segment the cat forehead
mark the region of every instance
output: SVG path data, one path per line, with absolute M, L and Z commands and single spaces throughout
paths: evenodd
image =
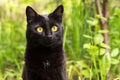
M 46 21 L 49 21 L 49 19 L 48 15 L 42 15 Z
M 45 21 L 49 21 L 49 19 L 48 15 L 40 15 L 40 17 L 42 17 Z

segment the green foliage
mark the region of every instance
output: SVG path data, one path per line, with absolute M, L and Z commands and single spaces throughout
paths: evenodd
M 101 30 L 100 26 L 99 25 L 99 20 L 100 18 L 106 21 L 106 19 L 105 18 L 98 15 L 96 15 L 94 7 L 90 5 L 93 4 L 92 1 L 88 2 L 84 2 L 80 0 L 77 1 L 71 1 L 71 6 L 68 7 L 71 9 L 71 10 L 66 12 L 70 12 L 71 11 L 71 15 L 70 13 L 66 15 L 66 17 L 70 16 L 72 18 L 67 19 L 65 27 L 67 27 L 67 31 L 64 33 L 68 34 L 66 35 L 67 39 L 65 43 L 65 46 L 68 57 L 68 71 L 69 75 L 68 75 L 70 80 L 85 80 L 83 79 L 92 80 L 106 80 L 108 77 L 109 75 L 109 80 L 113 80 L 114 79 L 119 78 L 119 71 L 116 72 L 117 69 L 118 71 L 119 61 L 119 43 L 115 44 L 114 40 L 118 42 L 119 42 L 120 35 L 118 30 L 120 29 L 118 24 L 116 23 L 117 21 L 113 20 L 114 18 L 116 19 L 119 21 L 120 18 L 117 17 L 115 18 L 114 14 L 118 15 L 119 11 L 117 11 L 117 14 L 116 13 L 116 11 L 112 12 L 110 17 L 109 24 L 109 30 Z M 101 35 L 104 33 L 109 33 L 110 41 L 110 46 L 107 45 L 103 43 L 104 37 Z M 104 48 L 108 48 L 110 49 L 110 53 L 106 53 L 106 49 Z M 113 29 L 113 26 L 116 25 L 116 29 Z M 113 33 L 115 34 L 111 34 L 111 31 L 115 32 Z M 114 33 L 118 33 L 117 35 Z M 117 8 L 118 10 L 119 10 L 119 8 Z M 87 66 L 82 66 L 85 65 Z M 88 8 L 89 6 L 89 10 Z M 112 20 L 111 18 L 112 16 Z M 119 39 L 118 37 L 119 35 Z M 72 63 L 71 61 L 72 59 Z M 73 3 L 75 4 L 72 4 Z M 86 13 L 83 13 L 84 12 Z M 112 21 L 114 22 L 111 22 Z M 114 37 L 116 38 L 113 38 Z
M 65 8 L 64 21 L 64 46 L 66 51 L 67 57 L 67 68 L 69 80 L 107 80 L 108 75 L 109 76 L 109 80 L 116 80 L 120 79 L 120 67 L 119 69 L 120 63 L 120 22 L 120 9 L 117 5 L 116 2 L 111 0 L 110 9 L 110 17 L 108 22 L 109 26 L 109 30 L 101 30 L 99 23 L 100 18 L 106 21 L 106 19 L 105 18 L 98 15 L 96 15 L 96 12 L 94 4 L 94 0 L 68 0 L 70 1 L 64 0 L 48 0 L 44 1 L 38 0 L 26 0 L 28 1 L 20 0 L 2 0 L 0 4 L 0 10 L 1 8 L 0 15 L 0 80 L 21 80 L 21 77 L 22 69 L 24 61 L 24 56 L 23 58 L 26 43 L 25 40 L 25 32 L 26 26 L 25 13 L 25 9 L 27 5 L 32 5 L 36 10 L 40 10 L 40 13 L 47 13 L 53 10 L 57 3 L 57 5 L 61 3 L 63 4 Z M 110 42 L 109 46 L 103 43 L 104 38 L 103 37 L 102 33 L 109 33 Z M 105 47 L 110 49 L 110 53 L 106 53 Z M 119 0 L 117 3 L 120 2 Z

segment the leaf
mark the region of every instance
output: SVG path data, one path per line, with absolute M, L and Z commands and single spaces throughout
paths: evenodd
M 104 43 L 101 43 L 100 45 L 101 47 L 110 49 L 110 47 Z
M 100 30 L 97 32 L 102 33 L 108 33 L 108 30 Z
M 119 63 L 119 60 L 115 59 L 112 58 L 111 60 L 111 64 L 115 64 L 114 65 Z
M 92 20 L 87 20 L 87 24 L 88 23 L 93 26 L 97 25 L 98 23 L 98 21 L 94 19 Z
M 91 45 L 90 48 L 89 53 L 90 55 L 96 57 L 94 56 L 98 56 L 98 47 L 94 45 Z
M 68 69 L 68 73 L 69 71 L 68 76 L 70 78 L 71 78 L 73 74 L 73 66 L 71 64 Z
M 90 49 L 91 45 L 90 43 L 86 43 L 83 45 L 83 49 L 84 48 Z
M 90 74 L 89 70 L 85 69 L 87 70 L 83 70 L 81 71 L 82 75 L 86 76 L 87 77 L 91 76 L 90 75 Z
M 111 57 L 115 57 L 119 54 L 119 50 L 120 49 L 117 48 L 113 49 L 111 53 Z
M 106 21 L 108 20 L 104 17 L 99 15 L 96 15 L 96 17 L 105 21 Z
M 88 68 L 87 62 L 86 64 L 84 61 L 75 61 L 77 62 L 76 66 L 78 67 L 81 66 L 83 68 Z
M 114 15 L 119 15 L 120 13 L 120 9 L 119 8 L 115 8 L 115 11 Z
M 106 76 L 108 73 L 111 66 L 111 58 L 109 53 L 106 53 L 99 62 L 100 69 L 101 75 Z
M 106 51 L 105 49 L 101 48 L 100 51 L 100 55 L 104 55 Z
M 120 80 L 120 78 L 116 78 L 113 80 Z
M 99 44 L 103 42 L 104 40 L 103 36 L 101 35 L 103 34 L 97 34 L 94 36 L 94 40 L 95 44 Z
M 92 39 L 92 37 L 88 35 L 84 34 L 83 37 L 90 39 Z

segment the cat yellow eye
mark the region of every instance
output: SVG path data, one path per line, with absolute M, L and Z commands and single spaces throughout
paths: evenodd
M 38 27 L 37 30 L 37 32 L 43 32 L 43 28 L 42 27 Z
M 51 29 L 51 31 L 55 32 L 56 30 L 57 32 L 58 28 L 57 26 L 53 26 Z

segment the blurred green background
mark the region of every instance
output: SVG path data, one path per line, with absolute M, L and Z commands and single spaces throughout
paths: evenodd
M 52 12 L 59 4 L 63 4 L 64 6 L 64 22 L 63 20 L 64 26 L 64 46 L 67 56 L 67 69 L 69 80 L 120 80 L 120 27 L 120 0 L 109 0 L 109 15 L 108 26 L 108 30 L 101 30 L 99 23 L 99 18 L 101 18 L 97 15 L 94 0 L 41 0 L 0 0 L 0 80 L 21 80 L 22 66 L 23 68 L 24 60 L 24 52 L 26 44 L 25 32 L 26 28 L 26 21 L 25 10 L 27 5 L 32 6 L 35 10 L 41 14 L 44 14 Z M 109 34 L 110 45 L 108 46 L 103 43 L 103 38 L 105 38 L 101 35 L 106 32 L 110 33 Z M 105 48 L 109 48 L 110 49 L 110 53 L 105 53 Z

